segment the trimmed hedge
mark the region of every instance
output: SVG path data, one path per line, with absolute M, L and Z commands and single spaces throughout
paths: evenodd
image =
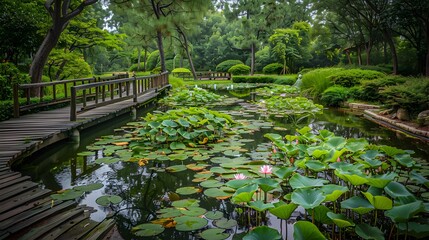
M 352 87 L 361 83 L 361 81 L 366 80 L 371 80 L 381 78 L 385 76 L 385 74 L 377 71 L 369 70 L 353 69 L 350 69 L 335 73 L 328 77 L 331 82 L 336 85 L 339 85 L 345 87 Z
M 337 107 L 341 105 L 342 102 L 346 101 L 349 95 L 349 89 L 341 86 L 333 86 L 328 88 L 322 93 L 321 97 L 321 101 L 327 106 L 333 106 Z
M 277 80 L 275 77 L 271 76 L 233 76 L 232 78 L 232 82 L 235 83 L 273 83 Z
M 381 101 L 382 95 L 380 94 L 380 90 L 381 90 L 388 86 L 391 86 L 405 83 L 409 78 L 408 78 L 401 76 L 388 76 L 379 79 L 362 81 L 362 83 L 358 96 L 354 96 L 362 100 L 369 101 Z
M 267 65 L 262 69 L 264 70 L 262 70 L 264 74 L 279 74 L 281 73 L 283 69 L 283 65 L 279 63 L 272 63 Z
M 233 75 L 248 75 L 250 72 L 250 67 L 246 65 L 242 64 L 239 64 L 235 65 L 230 68 L 229 67 L 228 73 L 231 73 Z
M 276 84 L 285 85 L 292 85 L 296 82 L 296 78 L 291 76 L 280 76 L 276 77 L 276 79 L 274 83 Z
M 239 64 L 245 64 L 242 61 L 238 60 L 227 60 L 220 63 L 216 66 L 216 72 L 228 72 L 229 69 L 233 66 Z

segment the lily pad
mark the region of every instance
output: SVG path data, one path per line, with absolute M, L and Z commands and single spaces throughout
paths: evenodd
M 223 232 L 226 230 L 222 229 L 207 229 L 200 234 L 201 238 L 208 240 L 221 240 L 226 239 L 231 235 Z
M 395 206 L 391 209 L 385 212 L 385 215 L 389 217 L 393 221 L 397 223 L 400 222 L 407 222 L 411 218 L 417 214 L 424 211 L 426 209 L 425 208 L 422 201 L 416 201 L 414 202 L 397 206 Z
M 73 200 L 82 196 L 84 192 L 85 191 L 80 191 L 73 189 L 68 189 L 63 192 L 58 194 L 52 194 L 51 197 L 52 199 L 57 200 L 63 200 L 61 201 L 69 200 Z
M 104 163 L 105 164 L 111 164 L 119 162 L 121 160 L 120 158 L 108 157 L 102 157 L 104 158 L 99 158 L 95 160 L 95 163 L 100 164 Z
M 277 230 L 266 226 L 260 226 L 255 228 L 243 237 L 243 240 L 268 240 L 266 239 L 274 240 L 278 240 L 282 239 L 282 237 Z
M 182 217 L 178 217 L 174 218 L 174 221 L 176 221 L 176 230 L 179 231 L 194 231 L 203 228 L 207 225 L 208 221 L 206 219 L 198 217 L 188 216 L 180 216 Z
M 298 189 L 293 192 L 291 198 L 292 202 L 301 206 L 306 209 L 312 209 L 316 207 L 325 200 L 325 196 L 324 196 L 322 191 L 321 190 L 305 188 L 303 189 Z
M 341 208 L 350 209 L 351 209 L 357 213 L 362 215 L 374 210 L 374 207 L 370 202 L 365 199 L 358 196 L 355 196 L 341 202 Z
M 218 211 L 209 211 L 211 212 L 207 212 L 205 215 L 205 217 L 211 220 L 215 220 L 223 218 L 224 214 L 222 212 Z
M 144 237 L 155 236 L 163 232 L 165 229 L 162 225 L 149 223 L 144 223 L 146 224 L 141 224 L 136 226 L 132 228 L 132 230 L 136 236 Z
M 77 191 L 89 192 L 95 190 L 101 189 L 104 185 L 101 183 L 94 183 L 85 185 L 80 186 L 76 186 L 72 188 Z
M 163 208 L 165 209 L 161 209 L 157 212 L 159 215 L 160 213 L 159 218 L 172 218 L 177 217 L 183 215 L 179 209 L 175 208 Z
M 185 209 L 181 209 L 180 212 L 185 215 L 188 216 L 200 216 L 206 213 L 207 211 L 206 209 L 199 207 L 195 207 L 191 206 L 193 207 L 188 207 Z
M 306 221 L 299 221 L 294 224 L 294 228 L 293 239 L 296 240 L 306 240 L 310 239 L 315 240 L 327 240 L 324 236 L 314 224 L 310 222 Z
M 176 188 L 176 193 L 183 195 L 189 195 L 200 192 L 201 190 L 200 188 L 192 187 L 182 187 L 177 189 Z
M 176 165 L 168 167 L 165 170 L 168 172 L 179 172 L 187 170 L 187 169 L 185 165 Z
M 204 191 L 204 195 L 209 196 L 207 197 L 219 198 L 223 198 L 230 197 L 232 194 L 225 191 L 219 188 L 209 188 Z
M 268 211 L 275 216 L 281 219 L 289 219 L 293 212 L 294 212 L 298 205 L 293 203 L 287 204 L 283 202 L 280 202 L 273 205 L 276 207 L 268 209 L 270 210 Z
M 271 208 L 274 208 L 274 205 L 271 203 L 264 203 L 263 201 L 259 200 L 257 201 L 253 201 L 248 203 L 249 207 L 256 210 L 257 211 L 261 212 Z
M 181 200 L 173 201 L 172 204 L 173 207 L 180 208 L 194 207 L 199 206 L 199 202 L 201 201 L 194 199 L 183 199 Z
M 299 174 L 295 174 L 290 178 L 289 182 L 292 188 L 294 189 L 307 188 L 320 187 L 327 183 L 328 181 L 324 179 L 316 179 L 303 176 L 302 176 Z
M 201 182 L 200 185 L 205 188 L 215 188 L 220 187 L 224 185 L 225 184 L 216 180 L 206 180 L 208 181 Z
M 107 195 L 99 197 L 96 199 L 96 203 L 102 206 L 109 206 L 111 204 L 119 204 L 122 200 L 123 199 L 119 196 L 115 195 Z
M 218 228 L 229 229 L 233 228 L 233 227 L 237 226 L 237 222 L 236 220 L 223 218 L 223 219 L 218 220 L 214 221 L 214 225 L 218 227 Z

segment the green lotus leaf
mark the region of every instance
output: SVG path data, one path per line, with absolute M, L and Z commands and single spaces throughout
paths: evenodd
M 419 184 L 426 185 L 424 186 L 429 187 L 429 180 L 427 179 L 422 175 L 414 170 L 410 172 L 410 178 L 414 181 Z
M 273 179 L 269 178 L 261 178 L 254 181 L 254 182 L 258 184 L 261 189 L 265 192 L 271 191 L 272 190 L 278 187 L 280 187 L 279 182 Z
M 281 219 L 285 219 L 285 220 L 290 218 L 293 212 L 294 212 L 298 205 L 291 203 L 287 204 L 283 202 L 278 202 L 284 204 L 275 204 L 273 208 L 268 209 L 270 213 L 277 217 Z
M 305 163 L 305 165 L 306 167 L 316 172 L 324 171 L 327 167 L 327 165 L 319 161 L 315 160 L 310 160 Z
M 346 149 L 352 152 L 354 152 L 363 151 L 368 144 L 368 142 L 364 139 L 348 139 L 347 144 L 345 146 Z
M 325 202 L 331 201 L 335 201 L 343 194 L 349 190 L 347 187 L 343 186 L 342 186 L 331 184 L 327 185 L 324 185 L 321 189 L 325 196 L 326 197 Z
M 160 127 L 161 125 L 161 123 L 159 122 L 152 121 L 148 123 L 148 127 L 149 126 L 154 129 L 156 129 Z
M 179 209 L 175 208 L 163 208 L 165 209 L 160 209 L 158 212 L 158 214 L 161 214 L 157 217 L 162 218 L 172 218 L 177 217 L 183 215 Z
M 222 153 L 226 156 L 233 156 L 231 157 L 239 156 L 240 154 L 240 152 L 231 150 L 228 150 Z
M 253 182 L 253 180 L 251 179 L 233 179 L 235 180 L 231 180 L 226 183 L 226 186 L 230 187 L 234 189 L 237 189 L 249 184 Z
M 330 147 L 338 150 L 342 148 L 346 145 L 347 141 L 344 137 L 340 137 L 336 136 L 335 137 L 331 137 L 327 142 L 326 140 L 326 145 Z
M 232 170 L 228 170 L 221 167 L 213 167 L 209 170 L 214 173 L 223 174 L 236 173 L 236 171 Z
M 282 239 L 282 237 L 279 232 L 275 229 L 265 226 L 261 226 L 257 227 L 252 230 L 243 237 L 243 240 L 268 240 L 266 239 L 274 240 L 278 240 Z
M 166 127 L 170 127 L 174 128 L 178 126 L 178 125 L 175 121 L 169 120 L 163 120 L 161 124 Z
M 223 218 L 224 214 L 222 212 L 218 211 L 209 211 L 211 212 L 207 212 L 205 215 L 205 217 L 211 220 L 215 220 Z
M 196 178 L 210 178 L 213 174 L 213 173 L 205 171 L 203 172 L 197 173 L 193 176 Z
M 333 222 L 327 215 L 328 212 L 332 212 L 333 211 L 324 205 L 320 205 L 316 207 L 315 207 L 313 211 L 315 221 L 316 221 L 323 224 L 332 224 Z
M 412 167 L 415 165 L 415 162 L 413 158 L 408 154 L 398 154 L 400 155 L 395 155 L 394 158 L 399 164 L 405 167 L 411 168 Z
M 168 155 L 169 159 L 173 161 L 176 160 L 183 161 L 187 159 L 188 157 L 188 155 L 184 154 L 172 154 Z
M 384 240 L 384 233 L 377 227 L 370 226 L 369 224 L 364 223 L 356 225 L 355 232 L 362 238 L 368 240 L 366 239 L 377 240 Z
M 208 159 L 211 157 L 208 155 L 202 155 L 200 156 L 195 156 L 194 155 L 193 160 L 198 161 L 203 161 Z
M 173 150 L 182 149 L 186 149 L 186 147 L 184 143 L 178 142 L 171 142 L 170 144 L 170 148 Z
M 236 226 L 237 226 L 237 221 L 232 219 L 229 219 L 224 218 L 214 221 L 214 225 L 219 228 L 226 229 L 230 229 Z
M 91 156 L 95 155 L 95 152 L 89 151 L 83 151 L 85 152 L 81 152 L 76 155 L 78 156 Z
M 182 126 L 187 128 L 190 127 L 190 121 L 189 123 L 186 119 L 180 118 L 175 121 L 180 124 Z
M 350 209 L 359 214 L 365 214 L 373 210 L 374 208 L 374 206 L 367 200 L 358 196 L 355 196 L 341 202 L 341 208 Z
M 282 140 L 284 138 L 281 135 L 273 133 L 266 133 L 268 134 L 264 134 L 264 138 L 265 137 L 274 142 Z
M 355 225 L 351 220 L 346 218 L 347 217 L 342 214 L 336 214 L 332 212 L 328 212 L 327 215 L 335 224 L 336 225 L 341 228 L 353 226 L 355 226 Z
M 99 158 L 95 160 L 95 163 L 100 164 L 104 163 L 105 164 L 112 164 L 120 161 L 121 160 L 120 158 L 108 157 L 101 157 L 103 158 Z
M 262 212 L 260 211 L 264 211 L 268 209 L 274 208 L 274 205 L 271 203 L 264 203 L 263 201 L 257 200 L 259 201 L 253 201 L 248 203 L 249 207 L 256 210 L 257 211 Z
M 204 195 L 209 196 L 207 197 L 220 198 L 228 197 L 232 195 L 231 193 L 226 192 L 223 190 L 219 188 L 209 188 L 204 191 Z
M 99 197 L 96 199 L 96 203 L 102 206 L 109 206 L 111 204 L 119 204 L 122 200 L 123 199 L 119 196 L 115 195 L 107 195 Z
M 396 155 L 405 153 L 405 151 L 404 150 L 389 146 L 383 145 L 379 147 L 380 150 L 384 152 L 388 155 L 392 157 L 394 157 Z
M 368 177 L 360 173 L 348 172 L 337 169 L 336 168 L 335 173 L 336 175 L 342 179 L 351 183 L 352 185 L 357 186 L 368 183 L 369 182 Z
M 104 185 L 101 183 L 94 183 L 85 185 L 80 186 L 76 186 L 72 188 L 77 191 L 89 192 L 95 190 L 101 189 Z
M 403 197 L 413 196 L 413 194 L 409 192 L 405 186 L 400 183 L 396 182 L 390 182 L 390 183 L 386 185 L 384 189 L 387 194 L 392 198 Z
M 406 223 L 400 223 L 397 225 L 400 231 L 403 232 L 407 231 L 407 234 L 410 236 L 421 239 L 429 237 L 429 224 L 423 224 L 416 222 L 408 222 Z
M 296 240 L 309 240 L 307 239 L 316 240 L 326 240 L 326 238 L 313 223 L 306 221 L 298 221 L 294 224 L 294 228 L 293 239 Z
M 360 155 L 360 159 L 361 157 L 362 159 L 367 161 L 368 160 L 374 160 L 376 157 L 381 156 L 383 155 L 381 154 L 376 150 L 366 150 L 365 153 Z
M 204 228 L 207 224 L 208 222 L 206 219 L 198 217 L 188 216 L 180 216 L 182 217 L 178 217 L 174 218 L 174 221 L 176 221 L 176 230 L 179 231 L 193 231 Z
M 361 192 L 374 207 L 375 209 L 382 210 L 387 210 L 391 209 L 393 204 L 392 200 L 384 196 L 374 196 L 369 192 Z
M 323 146 L 318 146 L 316 147 L 311 147 L 307 148 L 307 153 L 311 156 L 315 158 L 321 158 L 323 156 L 328 154 L 329 152 L 329 150 L 324 148 Z
M 283 167 L 279 168 L 276 172 L 275 170 L 274 174 L 275 175 L 281 179 L 285 179 L 292 175 L 297 169 L 296 167 Z
M 320 189 L 300 188 L 302 189 L 297 189 L 292 193 L 291 198 L 292 202 L 301 206 L 306 209 L 312 209 L 318 206 L 325 200 L 325 196 L 324 196 L 322 191 Z
M 190 206 L 185 209 L 181 209 L 180 212 L 185 215 L 188 216 L 200 216 L 206 213 L 207 211 L 206 209 L 199 207 L 194 206 Z
M 132 228 L 132 230 L 136 236 L 144 237 L 155 236 L 161 233 L 165 230 L 163 226 L 158 224 L 144 223 L 146 224 L 141 224 L 136 226 Z
M 240 203 L 247 202 L 251 201 L 254 194 L 258 188 L 258 185 L 256 184 L 249 184 L 251 185 L 247 185 L 238 189 L 232 197 L 232 202 L 235 203 Z
M 324 185 L 324 184 L 328 182 L 328 180 L 320 179 L 316 179 L 303 176 L 299 174 L 295 174 L 290 178 L 289 182 L 292 188 L 295 189 L 305 188 L 320 187 Z
M 180 208 L 195 207 L 199 206 L 199 202 L 201 201 L 194 199 L 183 199 L 181 200 L 173 201 L 172 204 L 173 207 Z
M 73 189 L 68 189 L 63 192 L 58 194 L 53 194 L 52 193 L 51 198 L 55 200 L 60 200 L 64 201 L 69 200 L 73 200 L 77 198 L 79 198 L 83 195 L 84 191 L 81 191 Z
M 201 189 L 194 187 L 183 187 L 176 189 L 176 191 L 175 192 L 182 195 L 190 195 L 201 191 Z
M 226 157 L 214 157 L 209 160 L 213 163 L 217 163 L 219 164 L 229 162 L 233 159 Z M 224 149 L 220 150 L 223 151 L 224 151 Z
M 386 174 L 375 176 L 367 179 L 369 180 L 368 185 L 373 186 L 379 188 L 383 188 L 396 178 L 398 176 L 396 173 L 392 172 Z
M 224 233 L 225 230 L 223 229 L 207 229 L 200 234 L 201 238 L 208 240 L 221 240 L 226 239 L 231 235 L 228 233 Z
M 416 201 L 414 202 L 397 206 L 395 206 L 391 209 L 386 211 L 385 214 L 387 216 L 397 223 L 402 222 L 407 222 L 411 218 L 417 214 L 424 211 L 426 209 L 425 208 L 422 201 Z
M 164 169 L 168 172 L 179 172 L 187 170 L 186 166 L 184 165 L 173 165 L 175 166 L 171 166 Z
M 205 181 L 200 183 L 201 186 L 205 188 L 216 188 L 220 187 L 224 185 L 225 184 L 216 180 L 207 180 Z
M 104 146 L 87 146 L 86 149 L 90 151 L 94 151 L 103 150 L 104 148 Z

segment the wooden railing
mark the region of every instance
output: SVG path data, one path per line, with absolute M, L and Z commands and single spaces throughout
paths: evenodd
M 168 72 L 165 72 L 158 75 L 154 75 L 121 79 L 106 81 L 90 83 L 71 87 L 70 120 L 75 122 L 78 114 L 87 110 L 132 98 L 135 103 L 137 100 L 138 96 L 152 90 L 158 91 L 170 86 L 168 80 Z M 96 92 L 92 97 L 87 95 L 92 92 Z M 79 99 L 82 106 L 79 110 L 78 107 Z
M 223 79 L 231 80 L 231 74 L 226 72 L 198 72 L 197 74 L 197 78 L 200 80 L 206 79 L 210 80 Z
M 13 86 L 14 117 L 18 118 L 22 111 L 26 111 L 52 105 L 63 103 L 67 103 L 71 101 L 71 87 L 90 83 L 108 81 L 116 79 L 125 78 L 129 77 L 128 73 L 119 73 L 111 76 L 76 79 L 56 81 L 40 83 L 24 84 L 17 84 Z M 20 97 L 22 94 L 25 98 L 24 104 L 20 103 Z M 93 92 L 89 92 L 88 95 L 93 95 Z M 56 92 L 62 92 L 61 96 Z M 32 95 L 38 97 L 34 98 L 31 98 Z

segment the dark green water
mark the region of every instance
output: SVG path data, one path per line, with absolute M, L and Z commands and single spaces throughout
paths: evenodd
M 117 222 L 119 231 L 125 239 L 132 239 L 137 238 L 129 231 L 133 226 L 150 221 L 156 218 L 156 210 L 168 204 L 167 192 L 175 192 L 176 188 L 197 185 L 191 181 L 195 173 L 189 170 L 176 173 L 163 173 L 152 171 L 150 163 L 142 168 L 135 163 L 120 162 L 108 165 L 99 165 L 94 163 L 95 157 L 88 157 L 77 156 L 78 152 L 86 151 L 86 147 L 92 143 L 100 136 L 114 134 L 114 130 L 132 120 L 131 116 L 124 116 L 82 133 L 80 143 L 64 142 L 48 148 L 26 160 L 24 164 L 16 169 L 31 177 L 35 181 L 47 188 L 58 190 L 95 182 L 100 182 L 104 183 L 104 188 L 86 194 L 80 203 L 92 206 L 98 211 L 90 216 L 95 220 L 100 221 L 108 215 L 113 215 Z M 346 138 L 366 138 L 370 143 L 383 144 L 416 151 L 415 157 L 420 158 L 425 161 L 429 161 L 429 143 L 400 134 L 382 127 L 361 117 L 342 111 L 328 109 L 321 115 L 305 124 L 310 126 L 315 131 L 326 129 Z M 200 199 L 200 206 L 208 210 L 218 210 L 223 212 L 226 218 L 236 219 L 234 206 L 227 201 L 217 200 L 199 193 L 189 196 Z M 95 198 L 105 194 L 115 194 L 120 196 L 125 200 L 120 204 L 110 208 L 101 207 L 95 203 Z M 272 129 L 262 129 L 252 135 L 248 134 L 242 137 L 256 139 L 243 147 L 254 151 L 260 143 L 269 142 L 262 136 L 267 132 L 277 132 Z M 154 239 L 164 239 L 172 237 L 179 239 L 193 239 L 193 235 L 188 232 L 180 232 L 169 229 Z M 280 122 L 275 122 L 275 125 L 287 129 L 280 132 L 282 135 L 294 133 L 295 126 Z M 269 225 L 278 229 L 278 221 L 274 218 L 269 218 Z M 177 163 L 163 162 L 163 168 Z M 246 231 L 245 227 L 238 227 L 236 233 Z M 143 115 L 147 112 L 139 112 L 138 115 Z

